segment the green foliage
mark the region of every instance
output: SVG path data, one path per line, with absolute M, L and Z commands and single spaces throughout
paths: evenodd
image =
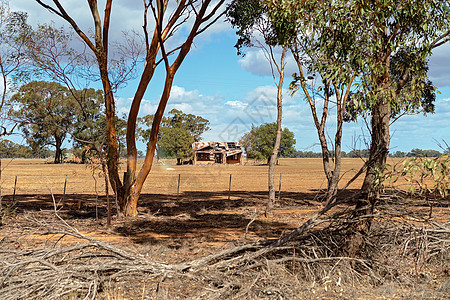
M 321 152 L 305 151 L 296 151 L 289 157 L 298 158 L 322 158 L 322 154 Z
M 181 111 L 173 108 L 169 113 L 169 117 L 163 117 L 161 123 L 159 132 L 157 145 L 158 149 L 158 156 L 163 157 L 182 159 L 193 158 L 192 142 L 197 142 L 201 140 L 201 136 L 205 131 L 209 130 L 209 121 L 203 117 L 190 114 L 186 114 Z M 148 129 L 139 128 L 139 133 L 145 143 L 150 139 L 151 128 L 154 116 L 152 114 L 139 119 L 139 122 L 144 125 Z
M 4 225 L 3 224 L 3 220 L 7 217 L 12 215 L 13 217 L 16 213 L 17 207 L 16 208 L 15 203 L 10 203 L 4 204 L 1 200 L 3 199 L 0 199 L 0 226 Z
M 18 71 L 18 67 L 22 64 L 24 57 L 23 47 L 24 43 L 23 38 L 29 31 L 31 27 L 27 23 L 27 14 L 23 12 L 18 12 L 10 11 L 8 1 L 0 0 L 0 43 L 2 46 L 2 50 L 0 54 L 1 59 L 0 63 L 2 66 L 1 75 L 15 75 L 14 71 Z
M 34 156 L 35 154 L 30 147 L 23 145 L 17 144 L 11 141 L 7 140 L 0 140 L 0 157 L 3 158 L 30 158 Z
M 347 82 L 352 73 L 358 74 L 360 80 L 353 98 L 354 105 L 368 111 L 381 99 L 391 101 L 393 110 L 398 112 L 402 109 L 409 110 L 417 110 L 425 93 L 435 90 L 427 80 L 427 58 L 430 54 L 435 40 L 448 30 L 450 20 L 447 1 L 386 0 L 364 1 L 359 0 L 351 1 L 342 0 L 334 1 L 313 0 L 309 1 L 285 0 L 270 1 L 268 12 L 276 33 L 285 36 L 287 26 L 294 26 L 290 40 L 290 45 L 295 45 L 309 57 L 316 57 L 309 62 L 311 71 L 317 70 L 325 81 Z M 297 78 L 297 81 L 302 81 L 306 78 Z
M 74 154 L 81 158 L 83 163 L 84 163 L 87 157 L 102 155 L 97 151 L 103 151 L 106 140 L 106 117 L 104 111 L 104 101 L 103 90 L 85 89 L 80 91 L 74 91 L 81 104 L 74 107 L 74 112 L 77 116 L 77 120 L 73 125 L 73 137 L 74 135 L 73 145 L 75 150 Z M 125 156 L 126 132 L 127 123 L 125 119 L 116 116 L 116 134 L 119 147 L 120 156 Z
M 267 16 L 268 9 L 267 2 L 263 0 L 233 0 L 227 7 L 226 11 L 227 19 L 233 27 L 237 29 L 236 33 L 239 37 L 235 46 L 238 52 L 238 55 L 244 55 L 243 48 L 254 46 L 254 42 L 255 38 L 254 33 L 257 32 L 262 38 L 265 44 L 271 46 L 285 44 L 284 36 L 278 35 L 275 31 L 270 19 Z
M 417 157 L 406 159 L 403 163 L 403 169 L 402 174 L 409 183 L 408 190 L 411 194 L 417 192 L 420 194 L 431 195 L 435 197 L 439 197 L 444 198 L 448 196 L 450 187 L 450 156 L 446 154 L 442 155 L 442 156 L 434 158 Z
M 197 116 L 192 114 L 186 114 L 181 111 L 176 109 L 172 109 L 168 114 L 169 114 L 168 122 L 166 127 L 175 128 L 185 128 L 194 139 L 195 143 L 201 140 L 201 136 L 204 132 L 209 130 L 209 121 L 201 116 Z
M 105 140 L 105 119 L 103 109 L 103 94 L 102 90 L 87 89 L 80 91 L 76 91 L 78 97 L 83 105 L 83 109 L 78 104 L 76 107 L 78 117 L 75 123 L 73 132 L 74 138 L 73 145 L 76 155 L 80 157 L 84 160 L 85 159 L 86 151 L 91 151 L 101 146 Z
M 354 158 L 365 158 L 369 157 L 369 150 L 367 149 L 363 149 L 361 150 L 352 150 L 347 153 L 345 157 Z
M 251 131 L 245 134 L 241 139 L 248 158 L 257 159 L 265 159 L 269 160 L 272 154 L 276 136 L 276 123 L 266 123 L 256 127 L 252 126 Z M 278 156 L 284 157 L 288 157 L 294 154 L 295 150 L 293 146 L 296 142 L 293 132 L 286 128 L 285 127 L 282 131 L 280 147 Z
M 449 29 L 450 14 L 445 9 L 448 5 L 447 1 L 437 1 L 431 0 L 418 2 L 413 0 L 378 0 L 376 1 L 352 1 L 360 11 L 356 11 L 353 20 L 359 24 L 354 33 L 360 36 L 356 39 L 357 49 L 357 55 L 361 58 L 362 62 L 360 71 L 361 77 L 359 92 L 355 94 L 353 104 L 365 110 L 369 111 L 381 102 L 390 103 L 393 116 L 401 111 L 410 112 L 433 112 L 434 88 L 427 78 L 427 59 L 431 53 L 433 42 Z
M 435 150 L 424 150 L 416 148 L 414 149 L 413 149 L 408 153 L 405 155 L 408 157 L 437 157 L 441 156 L 441 153 L 439 151 Z
M 360 150 L 352 150 L 347 153 L 341 150 L 341 154 L 342 158 L 365 158 L 369 157 L 369 150 L 367 149 L 364 149 Z M 320 152 L 306 151 L 296 151 L 289 157 L 300 158 L 322 158 L 323 156 L 324 155 Z M 330 157 L 334 157 L 334 151 L 329 151 L 329 153 Z M 404 153 L 403 155 L 397 157 L 405 157 Z
M 355 56 L 356 38 L 354 34 L 355 26 L 350 20 L 350 14 L 346 12 L 349 5 L 348 1 L 314 1 L 276 0 L 270 2 L 268 14 L 277 36 L 282 36 L 287 42 L 292 52 L 307 69 L 310 76 L 303 77 L 299 74 L 295 74 L 291 89 L 295 90 L 308 79 L 317 78 L 324 83 L 331 84 L 331 82 L 339 86 L 348 84 L 355 70 L 355 66 L 361 63 Z M 321 76 L 316 77 L 316 73 Z
M 402 158 L 406 157 L 406 153 L 401 151 L 397 151 L 394 153 L 390 153 L 389 156 L 391 157 L 398 158 Z
M 401 49 L 391 56 L 390 71 L 392 81 L 392 85 L 397 87 L 395 101 L 391 101 L 391 119 L 398 118 L 405 114 L 415 114 L 422 113 L 425 115 L 429 113 L 434 113 L 436 96 L 437 89 L 428 78 L 426 74 L 428 70 L 428 65 L 426 61 L 419 62 L 408 58 L 416 55 L 403 49 Z M 367 108 L 371 108 L 370 97 L 363 91 L 359 91 L 351 94 L 351 100 L 347 104 L 344 120 L 347 122 L 355 122 L 359 116 L 363 116 L 370 115 L 371 111 Z M 415 75 L 409 65 L 422 64 L 420 68 L 416 68 Z M 404 70 L 409 70 L 407 75 Z M 402 84 L 401 88 L 398 87 Z
M 159 149 L 161 157 L 165 157 L 181 159 L 185 159 L 192 158 L 194 153 L 193 154 L 192 144 L 195 140 L 188 130 L 182 127 L 162 127 L 161 130 L 161 136 L 158 141 Z
M 55 159 L 55 163 L 60 162 L 61 148 L 66 136 L 72 125 L 76 120 L 76 114 L 74 114 L 75 101 L 68 89 L 57 83 L 53 82 L 33 81 L 20 87 L 19 91 L 11 98 L 9 115 L 18 123 L 30 146 L 36 151 L 48 145 L 54 146 L 56 150 Z

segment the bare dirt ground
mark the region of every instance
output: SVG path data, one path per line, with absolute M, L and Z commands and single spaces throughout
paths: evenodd
M 29 299 L 49 299 L 52 294 L 55 298 L 142 299 L 412 299 L 448 299 L 450 295 L 450 267 L 448 251 L 450 246 L 449 200 L 431 201 L 401 197 L 391 192 L 380 204 L 373 226 L 373 235 L 361 259 L 346 258 L 335 246 L 346 236 L 334 213 L 344 213 L 352 205 L 352 196 L 361 184 L 361 178 L 339 195 L 343 202 L 329 213 L 327 221 L 317 226 L 308 234 L 260 259 L 252 258 L 241 264 L 245 251 L 238 252 L 227 258 L 226 266 L 221 265 L 218 258 L 201 267 L 195 267 L 190 263 L 238 246 L 253 244 L 249 249 L 261 249 L 257 242 L 278 239 L 300 226 L 323 207 L 319 191 L 326 187 L 319 159 L 282 159 L 276 169 L 278 182 L 281 173 L 281 196 L 274 210 L 267 216 L 263 215 L 267 194 L 267 167 L 253 163 L 242 166 L 176 166 L 173 161 L 164 161 L 154 166 L 141 196 L 138 217 L 126 219 L 114 216 L 110 227 L 106 227 L 106 196 L 104 192 L 104 181 L 97 170 L 74 164 L 53 165 L 41 160 L 2 160 L 2 202 L 5 216 L 0 230 L 0 267 L 0 299 L 15 299 L 14 287 Z M 49 276 L 46 282 L 57 281 L 47 270 L 72 270 L 71 266 L 78 266 L 66 280 L 75 286 L 67 293 L 46 294 L 45 283 L 31 284 L 25 275 L 20 283 L 11 279 L 17 271 L 37 277 L 42 267 L 42 276 Z M 345 159 L 342 183 L 352 177 L 363 163 L 360 159 Z M 114 268 L 91 273 L 81 267 L 116 264 Z M 141 261 L 143 266 L 154 262 L 162 265 L 147 267 L 130 267 L 128 261 Z M 112 260 L 120 250 L 126 251 L 129 260 Z M 46 259 L 51 251 L 57 251 L 50 267 Z M 191 265 L 175 272 L 169 266 Z M 107 252 L 87 255 L 95 248 Z M 62 195 L 67 175 L 66 194 Z M 178 175 L 180 179 L 179 193 L 177 197 Z M 109 195 L 110 201 L 114 204 L 114 196 Z M 90 273 L 82 280 L 77 277 Z M 82 243 L 90 243 L 81 250 Z M 231 173 L 231 191 L 228 190 Z

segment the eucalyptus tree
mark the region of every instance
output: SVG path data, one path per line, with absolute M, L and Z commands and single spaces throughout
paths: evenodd
M 350 34 L 356 35 L 355 44 L 355 56 L 360 62 L 361 67 L 359 91 L 353 102 L 356 106 L 370 113 L 371 143 L 367 170 L 362 189 L 366 201 L 359 202 L 359 206 L 369 204 L 372 208 L 376 201 L 379 189 L 377 184 L 380 180 L 384 171 L 389 150 L 390 136 L 389 128 L 391 121 L 391 116 L 402 110 L 411 111 L 423 108 L 424 93 L 433 91 L 429 84 L 426 63 L 431 54 L 433 49 L 447 42 L 449 37 L 450 19 L 449 1 L 430 0 L 418 2 L 411 0 L 379 0 L 375 1 L 351 1 L 344 11 L 349 13 L 349 18 L 357 26 Z
M 331 57 L 339 63 L 330 67 L 323 65 L 327 75 L 323 78 L 333 80 L 340 77 L 342 67 L 348 71 L 347 78 L 355 77 L 356 86 L 346 91 L 354 93 L 351 98 L 353 109 L 365 111 L 371 116 L 370 125 L 371 141 L 368 160 L 366 164 L 367 170 L 356 206 L 355 216 L 366 215 L 370 217 L 355 223 L 351 230 L 353 234 L 345 248 L 349 255 L 355 255 L 361 248 L 363 240 L 358 234 L 367 234 L 370 229 L 372 213 L 378 198 L 389 150 L 391 116 L 401 110 L 416 109 L 421 106 L 428 79 L 426 63 L 434 48 L 442 45 L 448 41 L 450 33 L 449 29 L 450 13 L 448 1 L 425 0 L 420 2 L 413 0 L 379 0 L 369 1 L 359 0 L 313 1 L 275 0 L 270 2 L 271 17 L 278 22 L 280 32 L 290 31 L 296 39 L 298 35 L 295 20 L 303 20 L 310 29 L 305 31 L 307 36 L 315 36 L 317 31 L 326 33 L 322 37 L 319 46 L 311 45 L 310 50 L 319 53 L 319 59 Z M 398 61 L 400 67 L 392 69 L 393 62 L 392 57 L 403 55 Z M 301 75 L 300 82 L 304 81 Z
M 278 156 L 287 157 L 291 157 L 295 152 L 294 146 L 296 142 L 294 133 L 287 128 L 283 128 L 280 141 L 280 146 L 277 157 L 273 158 L 273 150 L 277 134 L 277 124 L 275 123 L 267 123 L 257 126 L 252 126 L 251 130 L 245 134 L 241 139 L 248 158 L 262 160 L 266 160 L 268 164 L 274 159 L 275 163 Z
M 433 49 L 445 43 L 449 36 L 449 12 L 448 1 L 440 1 L 388 0 L 365 1 L 361 0 L 313 1 L 276 0 L 270 2 L 270 11 L 273 19 L 278 22 L 280 32 L 291 32 L 295 42 L 299 35 L 297 24 L 301 24 L 303 47 L 324 62 L 328 62 L 330 58 L 337 63 L 319 65 L 322 77 L 332 81 L 341 78 L 355 78 L 356 86 L 349 91 L 355 91 L 350 102 L 357 108 L 370 113 L 371 144 L 367 170 L 362 189 L 365 200 L 358 205 L 375 204 L 377 196 L 377 182 L 384 170 L 390 142 L 389 128 L 392 112 L 404 109 L 415 109 L 422 104 L 421 100 L 426 86 L 427 71 L 425 64 Z M 392 72 L 392 57 L 404 53 L 399 68 L 395 68 L 396 73 Z M 318 37 L 319 44 L 304 43 L 304 35 L 308 40 L 312 37 Z M 304 77 L 300 75 L 300 82 L 305 82 Z M 313 72 L 318 70 L 313 64 Z M 352 83 L 345 79 L 348 86 Z M 293 53 L 303 53 L 294 50 Z
M 274 31 L 274 27 L 270 19 L 267 14 L 268 11 L 267 2 L 263 0 L 233 0 L 227 7 L 227 16 L 229 21 L 237 30 L 237 34 L 239 38 L 235 46 L 240 54 L 244 55 L 243 49 L 247 47 L 255 47 L 262 50 L 271 68 L 273 80 L 277 89 L 277 103 L 276 107 L 277 111 L 276 128 L 276 132 L 273 145 L 270 145 L 271 155 L 268 159 L 268 182 L 269 198 L 267 204 L 267 211 L 271 210 L 275 199 L 275 185 L 274 181 L 276 160 L 279 155 L 282 136 L 282 113 L 283 85 L 285 77 L 286 57 L 288 46 L 282 35 L 276 35 Z M 281 46 L 281 54 L 279 60 L 276 56 L 275 51 L 277 46 Z
M 321 147 L 323 168 L 327 181 L 326 202 L 331 201 L 337 193 L 341 167 L 341 143 L 343 131 L 343 121 L 345 109 L 350 96 L 351 89 L 358 72 L 351 68 L 354 61 L 353 51 L 354 46 L 354 37 L 345 33 L 352 30 L 352 25 L 345 17 L 340 15 L 340 9 L 331 6 L 331 2 L 323 1 L 276 1 L 268 3 L 268 14 L 274 25 L 276 35 L 286 41 L 295 60 L 298 69 L 290 86 L 292 93 L 301 91 L 309 105 L 320 143 Z M 336 125 L 334 137 L 334 141 L 328 141 L 326 132 L 332 107 L 336 109 Z
M 221 17 L 221 10 L 224 0 L 215 1 L 209 0 L 185 0 L 173 1 L 169 0 L 143 1 L 143 45 L 145 50 L 143 68 L 128 115 L 127 130 L 127 171 L 123 183 L 120 178 L 118 163 L 119 157 L 115 122 L 116 118 L 115 100 L 109 61 L 111 44 L 109 36 L 111 21 L 111 13 L 113 9 L 112 0 L 106 0 L 103 15 L 100 14 L 97 0 L 86 0 L 92 20 L 93 35 L 84 31 L 75 20 L 74 12 L 68 11 L 59 0 L 48 1 L 42 0 L 35 0 L 43 7 L 67 21 L 95 57 L 104 92 L 105 99 L 107 164 L 110 182 L 118 198 L 122 210 L 126 215 L 137 216 L 137 204 L 142 187 L 151 169 L 158 135 L 159 127 L 170 93 L 175 75 L 191 48 L 195 37 L 203 32 Z M 152 126 L 152 131 L 147 146 L 147 151 L 141 170 L 137 169 L 136 125 L 141 103 L 145 92 L 155 73 L 155 69 L 162 64 L 165 70 L 165 77 L 163 89 Z M 179 42 L 169 43 L 170 38 L 174 36 L 175 32 L 179 33 L 177 37 Z M 153 19 L 153 33 L 151 31 L 149 19 Z
M 8 99 L 11 95 L 13 83 L 12 80 L 15 77 L 21 72 L 26 61 L 24 55 L 25 44 L 23 38 L 22 40 L 23 33 L 28 31 L 29 27 L 27 23 L 27 15 L 22 12 L 14 12 L 9 9 L 8 1 L 2 0 L 0 2 L 0 76 L 1 88 L 0 103 L 0 113 L 2 117 L 0 136 L 8 135 L 13 133 L 14 125 L 4 123 L 7 119 L 4 114 L 8 111 L 3 109 Z
M 168 157 L 177 159 L 177 164 L 182 164 L 183 159 L 188 159 L 193 158 L 193 154 L 192 143 L 201 141 L 201 135 L 209 129 L 209 121 L 203 117 L 192 114 L 187 114 L 177 109 L 173 109 L 169 112 L 167 117 L 163 117 L 161 121 L 157 145 L 157 157 Z M 152 130 L 151 127 L 154 119 L 154 115 L 148 115 L 138 119 L 142 127 L 139 129 L 139 133 L 143 141 L 147 141 L 149 138 Z
M 55 147 L 55 152 L 54 163 L 61 163 L 63 143 L 76 120 L 76 115 L 73 110 L 75 102 L 67 88 L 55 82 L 34 81 L 20 87 L 19 91 L 11 97 L 10 102 L 11 108 L 9 112 L 12 119 L 18 123 L 28 142 L 35 150 L 50 145 Z

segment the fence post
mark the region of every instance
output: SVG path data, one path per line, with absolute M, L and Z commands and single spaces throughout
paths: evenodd
M 109 228 L 111 225 L 111 206 L 109 194 L 109 189 L 106 190 L 107 204 L 107 227 Z
M 229 181 L 229 187 L 228 196 L 228 200 L 230 200 L 231 189 L 232 175 L 233 174 L 230 174 Z
M 177 192 L 177 202 L 179 198 L 179 192 L 180 184 L 180 180 L 181 174 L 179 174 L 178 177 Z
M 17 176 L 15 176 L 15 181 L 14 186 L 13 197 L 12 201 L 14 202 L 15 200 L 16 190 L 17 180 Z
M 65 177 L 64 188 L 63 193 L 62 206 L 65 207 L 65 198 L 66 192 L 67 178 L 67 174 Z
M 281 193 L 282 176 L 282 173 L 280 173 L 279 186 L 278 201 L 280 201 Z

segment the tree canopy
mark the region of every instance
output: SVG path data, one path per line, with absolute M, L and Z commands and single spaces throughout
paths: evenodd
M 116 113 L 114 93 L 116 88 L 114 70 L 115 63 L 111 62 L 114 45 L 110 40 L 110 26 L 112 21 L 111 16 L 114 9 L 112 0 L 105 1 L 104 8 L 100 14 L 98 1 L 87 1 L 90 16 L 93 26 L 86 31 L 73 17 L 74 11 L 58 0 L 49 1 L 43 0 L 35 0 L 39 5 L 65 20 L 95 57 L 99 77 L 102 83 L 105 98 L 106 132 L 106 162 L 110 184 L 117 196 L 121 210 L 126 215 L 137 215 L 137 203 L 144 183 L 151 170 L 161 121 L 169 99 L 175 75 L 179 69 L 192 47 L 195 37 L 202 33 L 221 18 L 223 13 L 220 9 L 226 0 L 213 1 L 209 0 L 199 1 L 143 1 L 142 11 L 143 21 L 143 37 L 138 43 L 130 42 L 125 49 L 144 49 L 143 53 L 135 50 L 131 56 L 123 55 L 122 57 L 126 64 L 118 64 L 124 66 L 135 66 L 138 61 L 142 62 L 141 73 L 128 114 L 126 135 L 127 163 L 126 177 L 122 179 L 119 172 L 119 149 L 116 130 Z M 144 95 L 155 74 L 157 66 L 162 66 L 165 72 L 160 99 L 153 120 L 143 164 L 138 167 L 137 162 L 138 149 L 136 144 L 137 124 L 138 115 Z M 128 71 L 120 72 L 120 74 L 127 75 Z
M 36 151 L 45 146 L 50 145 L 56 147 L 54 163 L 60 163 L 62 154 L 62 145 L 77 118 L 74 112 L 75 101 L 66 87 L 54 82 L 34 81 L 20 87 L 19 91 L 13 95 L 10 101 L 10 105 L 11 109 L 9 113 L 14 120 L 20 124 L 19 127 L 22 131 L 31 147 Z
M 201 136 L 205 131 L 209 130 L 209 121 L 203 117 L 192 114 L 186 114 L 181 111 L 173 108 L 168 114 L 168 116 L 162 118 L 157 145 L 159 157 L 177 158 L 178 163 L 181 163 L 183 159 L 188 159 L 193 157 L 192 143 L 197 142 L 201 140 Z M 140 128 L 139 131 L 143 141 L 148 141 L 151 131 L 151 127 L 154 116 L 152 115 L 147 115 L 139 120 L 139 122 L 148 128 Z
M 29 26 L 27 23 L 27 14 L 23 12 L 15 12 L 10 10 L 8 1 L 0 0 L 0 80 L 1 84 L 0 107 L 0 116 L 2 117 L 0 121 L 0 136 L 12 134 L 16 124 L 5 124 L 8 122 L 7 113 L 7 109 L 4 109 L 10 96 L 11 96 L 14 79 L 22 71 L 22 67 L 26 61 L 24 57 L 24 40 L 22 39 L 23 33 L 28 31 Z
M 292 45 L 300 45 L 299 49 L 315 59 L 310 60 L 307 70 L 318 71 L 325 86 L 332 83 L 346 83 L 351 76 L 356 76 L 356 85 L 352 88 L 353 94 L 351 100 L 354 110 L 360 109 L 371 116 L 371 141 L 369 163 L 362 190 L 366 198 L 372 203 L 377 194 L 375 183 L 377 172 L 384 170 L 389 149 L 390 137 L 389 128 L 392 115 L 399 116 L 401 111 L 432 110 L 433 89 L 428 79 L 426 62 L 433 49 L 449 40 L 450 9 L 447 1 L 436 1 L 432 0 L 422 1 L 419 8 L 416 0 L 336 1 L 314 0 L 310 1 L 276 0 L 268 3 L 268 13 L 274 25 L 274 32 L 279 36 L 287 36 Z M 304 86 L 307 77 L 300 74 L 296 80 Z M 303 60 L 302 54 L 294 50 L 293 55 Z
M 97 156 L 105 157 L 104 149 L 106 142 L 106 133 L 105 129 L 106 123 L 106 119 L 104 112 L 103 102 L 104 100 L 103 91 L 98 90 L 92 89 L 84 89 L 80 91 L 72 90 L 78 100 L 83 105 L 77 105 L 73 108 L 77 116 L 77 120 L 73 125 L 73 144 L 76 155 L 81 157 L 83 163 L 88 156 Z M 120 156 L 125 156 L 126 151 L 125 147 L 126 123 L 125 119 L 123 118 L 116 117 L 115 123 Z
M 253 126 L 251 130 L 242 137 L 243 146 L 247 154 L 247 158 L 258 159 L 264 159 L 269 160 L 272 154 L 276 136 L 276 123 L 266 123 L 257 127 Z M 282 129 L 280 148 L 278 155 L 284 157 L 290 157 L 295 151 L 294 145 L 296 142 L 293 132 L 286 128 Z

